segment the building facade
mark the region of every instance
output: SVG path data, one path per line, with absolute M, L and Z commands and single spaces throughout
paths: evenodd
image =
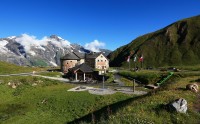
M 69 53 L 65 55 L 65 56 L 60 59 L 61 61 L 61 71 L 64 73 L 68 73 L 70 68 L 71 68 L 75 67 L 84 63 L 93 68 L 94 69 L 102 71 L 107 71 L 109 67 L 109 61 L 107 57 L 102 53 L 87 53 L 89 54 L 85 53 L 74 52 L 70 53 Z

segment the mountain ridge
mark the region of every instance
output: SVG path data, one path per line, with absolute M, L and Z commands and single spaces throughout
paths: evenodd
M 21 36 L 13 36 L 5 38 L 0 38 L 0 60 L 19 65 L 28 66 L 56 66 L 60 65 L 60 58 L 66 54 L 72 52 L 72 51 L 85 52 L 90 52 L 92 51 L 88 50 L 81 46 L 77 44 L 72 44 L 68 41 L 63 39 L 60 37 L 56 35 L 52 35 L 48 37 L 44 37 L 43 39 L 39 40 L 34 36 L 30 36 L 26 34 L 22 34 Z
M 130 43 L 118 48 L 109 55 L 111 62 L 110 61 L 111 66 L 127 66 L 126 58 L 129 54 L 129 52 L 134 50 L 137 55 L 139 56 L 143 55 L 144 57 L 144 65 L 149 66 L 163 66 L 184 65 L 192 65 L 197 64 L 200 60 L 200 52 L 197 50 L 200 49 L 200 35 L 199 37 L 200 29 L 200 15 L 189 18 L 183 19 L 179 21 L 173 23 L 161 29 L 151 33 L 146 34 L 137 38 L 130 42 Z

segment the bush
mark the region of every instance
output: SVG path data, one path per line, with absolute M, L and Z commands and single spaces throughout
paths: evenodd
M 157 73 L 144 73 L 140 72 L 142 73 L 138 72 L 140 73 L 136 72 L 124 71 L 121 72 L 118 73 L 118 74 L 127 78 L 131 79 L 135 79 L 141 82 L 141 83 L 146 85 L 147 84 L 153 84 L 157 82 L 159 77 L 161 76 Z

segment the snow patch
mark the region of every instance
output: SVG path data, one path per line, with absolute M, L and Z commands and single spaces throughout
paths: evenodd
M 41 39 L 37 39 L 35 36 L 31 36 L 27 34 L 22 34 L 21 36 L 16 38 L 16 42 L 17 42 L 24 46 L 26 52 L 30 51 L 32 46 L 36 46 L 41 49 L 45 50 L 44 47 L 41 46 L 47 46 L 50 41 L 53 45 L 54 45 L 61 48 L 65 47 L 69 47 L 70 46 L 70 42 L 66 40 L 62 39 L 59 41 L 57 41 L 57 40 L 46 37 L 46 36 Z
M 8 43 L 9 42 L 5 40 L 1 40 L 3 41 L 0 41 L 0 52 L 5 53 L 7 53 L 8 49 L 5 47 Z
M 57 66 L 57 64 L 51 61 L 50 62 L 53 66 Z
M 33 56 L 35 56 L 37 54 L 33 51 L 29 51 L 29 53 Z
M 9 39 L 13 39 L 17 37 L 15 36 L 6 37 Z
M 8 44 L 8 41 L 4 40 L 3 40 L 1 41 L 0 42 L 0 47 L 3 47 Z

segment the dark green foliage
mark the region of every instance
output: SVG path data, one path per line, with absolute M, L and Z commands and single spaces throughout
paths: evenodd
M 200 16 L 196 16 L 191 18 L 185 19 L 172 24 L 162 29 L 152 33 L 147 34 L 143 36 L 137 38 L 130 43 L 117 49 L 114 51 L 109 55 L 110 61 L 111 66 L 122 66 L 127 67 L 128 65 L 125 58 L 129 55 L 128 54 L 131 50 L 135 50 L 135 54 L 139 55 L 143 54 L 144 58 L 144 66 L 155 66 L 153 67 L 172 65 L 193 65 L 197 64 L 200 60 L 200 26 Z M 133 56 L 131 59 L 133 60 Z
M 153 84 L 157 82 L 159 80 L 160 74 L 156 73 L 150 73 L 152 72 L 148 73 L 139 73 L 127 71 L 122 71 L 118 73 L 120 74 L 118 75 L 120 75 L 127 78 L 134 79 L 138 80 L 139 81 L 143 84 Z
M 46 64 L 45 60 L 41 59 L 35 59 L 31 61 L 31 64 L 34 66 L 47 66 L 47 62 Z

